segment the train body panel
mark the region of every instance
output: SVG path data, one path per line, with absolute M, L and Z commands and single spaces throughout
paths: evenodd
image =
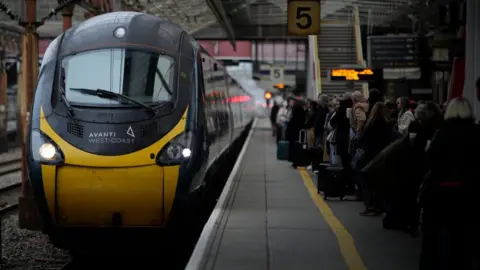
M 146 14 L 130 12 L 116 12 L 95 17 L 69 30 L 50 44 L 43 58 L 29 129 L 28 174 L 43 221 L 44 230 L 51 235 L 61 228 L 103 228 L 107 227 L 140 228 L 163 228 L 169 224 L 172 214 L 181 212 L 195 193 L 211 183 L 206 177 L 254 118 L 254 105 L 252 97 L 231 78 L 223 67 L 205 52 L 194 39 L 166 20 Z

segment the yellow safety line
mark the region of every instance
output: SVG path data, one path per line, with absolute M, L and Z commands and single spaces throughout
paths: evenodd
M 317 190 L 314 184 L 312 179 L 307 171 L 303 168 L 298 168 L 304 184 L 309 192 L 312 199 L 320 211 L 323 217 L 332 230 L 336 237 L 339 245 L 340 251 L 349 270 L 368 270 L 356 249 L 353 237 L 351 236 L 343 225 L 339 220 L 334 214 L 327 204 L 319 194 L 317 194 Z

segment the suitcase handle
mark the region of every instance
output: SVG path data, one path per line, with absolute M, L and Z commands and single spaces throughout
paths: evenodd
M 299 132 L 299 142 L 302 143 L 306 143 L 307 138 L 306 134 L 306 130 L 305 129 L 301 129 Z

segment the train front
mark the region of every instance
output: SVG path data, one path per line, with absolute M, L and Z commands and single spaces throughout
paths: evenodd
M 46 231 L 51 235 L 60 229 L 79 228 L 163 228 L 168 221 L 176 194 L 180 165 L 191 157 L 191 139 L 186 134 L 194 64 L 191 55 L 182 54 L 180 43 L 181 35 L 177 28 L 170 29 L 166 21 L 153 18 L 148 15 L 135 13 L 113 20 L 114 13 L 93 18 L 74 28 L 56 39 L 47 49 L 40 72 L 38 87 L 36 92 L 30 130 L 28 161 L 29 179 L 34 191 Z

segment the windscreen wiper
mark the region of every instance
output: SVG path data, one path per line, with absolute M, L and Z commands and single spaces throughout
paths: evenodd
M 66 92 L 64 87 L 65 83 L 65 77 L 63 73 L 64 71 L 62 67 L 62 74 L 60 77 L 61 81 L 59 85 L 59 89 L 61 97 L 61 101 L 64 103 L 67 108 L 68 114 L 69 112 L 70 117 L 74 117 L 74 111 L 70 103 L 66 97 Z
M 156 110 L 152 107 L 148 105 L 141 102 L 135 100 L 127 96 L 117 93 L 102 89 L 77 88 L 69 88 L 69 89 L 74 91 L 78 91 L 84 94 L 93 95 L 103 98 L 122 100 L 130 102 L 134 104 L 142 107 L 146 109 L 150 112 L 156 114 Z

